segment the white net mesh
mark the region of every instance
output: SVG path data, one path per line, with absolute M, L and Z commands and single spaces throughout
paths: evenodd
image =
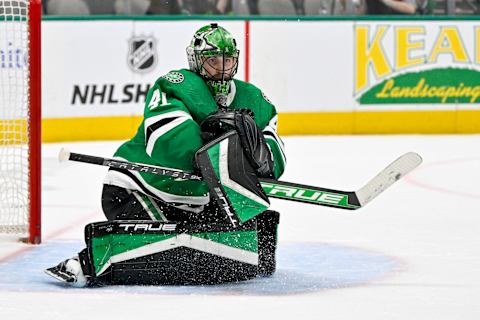
M 0 233 L 9 233 L 26 234 L 28 229 L 29 209 L 29 175 L 28 124 L 29 110 L 28 105 L 29 97 L 28 78 L 29 74 L 28 63 L 28 1 L 0 1 Z

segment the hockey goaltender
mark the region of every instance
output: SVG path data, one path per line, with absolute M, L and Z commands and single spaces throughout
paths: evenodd
M 269 201 L 257 178 L 280 178 L 286 162 L 283 144 L 277 134 L 277 111 L 264 93 L 253 85 L 233 78 L 238 69 L 239 56 L 236 41 L 227 30 L 213 23 L 197 30 L 187 50 L 189 68 L 171 71 L 157 80 L 147 94 L 143 120 L 135 136 L 120 146 L 114 155 L 115 159 L 176 169 L 201 175 L 203 180 L 184 179 L 118 168 L 110 168 L 104 181 L 102 196 L 102 209 L 108 221 L 88 224 L 85 228 L 86 248 L 77 255 L 47 270 L 46 273 L 61 281 L 76 287 L 117 284 L 201 284 L 245 280 L 259 276 L 271 276 L 275 271 L 275 257 L 279 213 L 269 210 Z

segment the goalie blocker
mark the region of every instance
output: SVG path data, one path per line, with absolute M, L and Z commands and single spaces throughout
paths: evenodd
M 195 156 L 195 164 L 200 171 L 201 175 L 208 186 L 210 191 L 210 196 L 220 214 L 224 216 L 227 222 L 234 227 L 249 220 L 269 208 L 270 202 L 261 185 L 254 169 L 246 157 L 239 135 L 234 131 L 230 131 L 213 140 L 198 150 Z

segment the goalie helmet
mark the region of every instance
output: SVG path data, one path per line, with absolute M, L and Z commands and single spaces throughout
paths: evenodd
M 226 98 L 230 91 L 232 80 L 237 71 L 239 51 L 235 40 L 229 32 L 215 23 L 203 27 L 196 31 L 190 44 L 187 48 L 187 54 L 190 70 L 197 73 L 204 78 L 210 90 L 218 104 L 223 105 L 226 103 Z

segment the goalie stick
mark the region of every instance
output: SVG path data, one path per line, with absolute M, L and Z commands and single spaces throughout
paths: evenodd
M 363 187 L 356 191 L 344 191 L 287 182 L 273 179 L 259 178 L 263 189 L 268 197 L 343 209 L 354 210 L 361 208 L 371 201 L 393 184 L 421 164 L 422 158 L 416 153 L 412 152 L 408 152 L 397 159 L 381 171 Z M 200 176 L 179 170 L 100 157 L 76 153 L 74 153 L 62 148 L 59 154 L 59 161 L 74 161 L 100 165 L 114 168 L 130 170 L 149 173 L 183 179 L 202 180 Z

